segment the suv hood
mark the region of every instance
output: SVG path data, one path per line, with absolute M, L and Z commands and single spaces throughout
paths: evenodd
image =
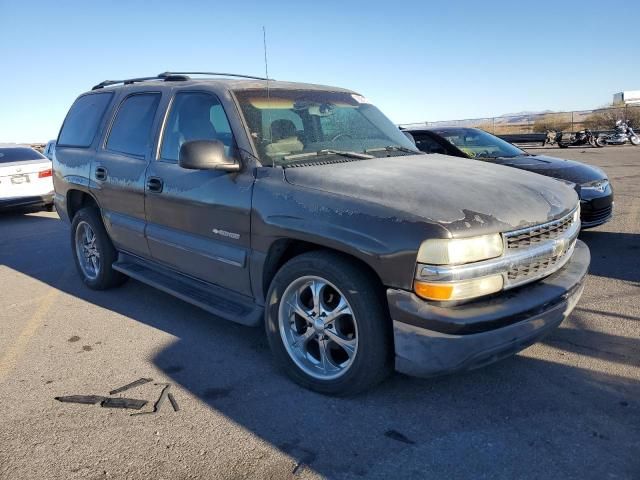
M 493 161 L 502 165 L 509 166 L 572 182 L 579 185 L 605 179 L 607 178 L 606 174 L 599 168 L 574 161 L 541 155 L 523 155 L 518 157 L 508 158 L 500 158 Z
M 285 178 L 293 185 L 345 196 L 386 207 L 392 215 L 400 220 L 424 221 L 441 225 L 454 236 L 469 236 L 474 234 L 506 231 L 552 220 L 569 213 L 579 202 L 574 190 L 555 180 L 531 173 L 477 161 L 433 154 L 403 156 L 285 168 Z

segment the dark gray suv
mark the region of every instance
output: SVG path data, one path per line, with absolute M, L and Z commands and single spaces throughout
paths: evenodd
M 264 324 L 275 359 L 297 383 L 325 394 L 351 394 L 377 383 L 394 368 L 412 375 L 429 376 L 479 367 L 525 348 L 562 322 L 578 301 L 589 262 L 588 248 L 576 238 L 580 227 L 579 201 L 574 190 L 549 177 L 461 158 L 454 162 L 441 155 L 423 155 L 367 98 L 346 89 L 227 75 L 213 79 L 191 78 L 183 73 L 165 73 L 155 77 L 103 82 L 75 100 L 59 133 L 54 164 L 55 204 L 61 217 L 71 222 L 71 245 L 79 272 L 88 288 L 113 288 L 130 276 L 232 321 L 248 325 Z

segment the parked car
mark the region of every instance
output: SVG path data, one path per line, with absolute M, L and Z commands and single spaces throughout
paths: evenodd
M 521 350 L 560 324 L 578 302 L 590 258 L 588 249 L 577 237 L 580 226 L 578 197 L 573 189 L 547 177 L 468 160 L 423 154 L 367 99 L 348 89 L 247 78 L 192 79 L 185 73 L 167 73 L 154 77 L 101 83 L 79 97 L 69 110 L 58 137 L 54 165 L 55 200 L 60 216 L 70 222 L 73 254 L 79 275 L 90 289 L 105 289 L 119 285 L 130 276 L 224 318 L 247 325 L 264 325 L 274 359 L 297 383 L 325 394 L 350 394 L 373 386 L 394 368 L 407 374 L 428 376 L 480 367 Z
M 443 127 L 421 127 L 405 129 L 414 137 L 417 146 L 422 152 L 444 154 L 456 157 L 472 159 L 513 167 L 558 179 L 572 186 L 580 196 L 582 229 L 589 228 L 604 224 L 613 217 L 614 197 L 612 187 L 605 172 L 599 168 L 575 161 L 540 155 L 531 154 L 491 134 L 477 128 Z
M 49 160 L 53 160 L 53 156 L 55 151 L 55 147 L 56 141 L 54 140 L 50 140 L 46 145 L 44 149 L 43 153 Z
M 51 210 L 53 206 L 53 199 L 52 164 L 50 160 L 32 148 L 18 145 L 0 145 L 0 210 L 6 210 L 21 207 L 37 207 Z

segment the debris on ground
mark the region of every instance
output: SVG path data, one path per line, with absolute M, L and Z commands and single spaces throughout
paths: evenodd
M 69 395 L 55 397 L 59 402 L 86 404 L 92 405 L 99 404 L 105 408 L 118 408 L 139 410 L 149 403 L 149 400 L 118 397 L 108 397 L 96 395 Z M 134 413 L 133 415 L 150 414 L 157 413 L 164 402 L 168 398 L 175 412 L 179 411 L 178 403 L 173 394 L 168 392 L 172 384 L 169 383 L 155 383 L 154 385 L 163 387 L 158 398 L 154 404 L 152 411 Z M 114 395 L 145 384 L 151 382 L 152 378 L 143 377 L 110 391 L 109 394 Z
M 112 398 L 105 398 L 101 403 L 101 407 L 110 408 L 118 408 L 133 409 L 138 410 L 145 406 L 148 402 L 147 400 L 126 398 L 110 397 Z
M 54 399 L 62 402 L 69 403 L 92 404 L 96 404 L 101 402 L 106 398 L 102 396 L 92 395 L 71 395 L 69 396 L 59 396 Z
M 168 393 L 168 398 L 175 412 L 179 411 L 179 407 L 177 401 L 174 396 L 173 393 Z
M 147 383 L 152 381 L 154 379 L 150 378 L 144 378 L 144 377 L 123 386 L 115 389 L 109 392 L 110 395 L 114 395 L 130 389 Z
M 400 442 L 412 445 L 413 444 L 415 444 L 415 442 L 407 437 L 403 434 L 395 430 L 392 429 L 385 432 L 384 435 L 387 437 Z

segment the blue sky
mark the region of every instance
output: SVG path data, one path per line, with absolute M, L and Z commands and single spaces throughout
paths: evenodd
M 76 96 L 104 79 L 151 75 L 167 70 L 207 70 L 263 75 L 262 25 L 266 26 L 269 55 L 269 73 L 274 78 L 342 86 L 362 92 L 395 122 L 483 117 L 525 110 L 562 110 L 591 108 L 609 103 L 614 92 L 640 88 L 640 64 L 638 60 L 638 19 L 629 2 L 612 5 L 587 0 L 555 2 L 471 1 L 446 2 L 338 1 L 167 1 L 89 2 L 0 0 L 0 142 L 36 142 L 56 137 L 65 113 Z

